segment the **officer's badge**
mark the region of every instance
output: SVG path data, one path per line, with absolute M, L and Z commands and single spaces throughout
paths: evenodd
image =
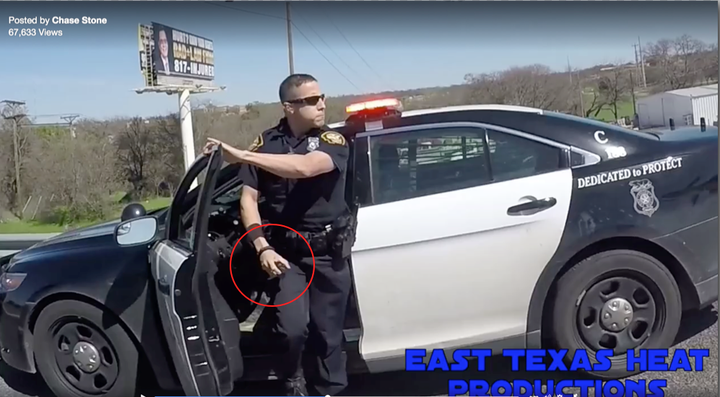
M 346 142 L 344 137 L 340 134 L 334 131 L 328 131 L 321 134 L 320 138 L 325 142 L 331 145 L 339 145 L 343 146 Z
M 308 140 L 307 151 L 310 152 L 311 152 L 315 150 L 319 147 L 319 138 L 317 137 L 309 137 Z
M 634 200 L 634 208 L 637 213 L 650 217 L 659 209 L 659 201 L 655 194 L 653 185 L 651 181 L 646 179 L 635 181 L 630 181 L 631 190 L 631 194 Z
M 263 140 L 262 135 L 258 135 L 249 147 L 248 150 L 251 151 L 255 152 L 256 151 L 261 147 L 262 147 L 264 143 Z

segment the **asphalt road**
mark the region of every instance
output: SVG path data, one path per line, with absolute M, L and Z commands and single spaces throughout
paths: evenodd
M 718 396 L 718 339 L 717 304 L 703 311 L 690 313 L 683 318 L 683 325 L 678 336 L 675 348 L 684 349 L 710 349 L 710 355 L 705 361 L 705 368 L 703 372 L 643 373 L 631 379 L 667 379 L 668 387 L 664 389 L 666 396 Z M 500 357 L 487 362 L 492 370 L 482 374 L 477 372 L 457 373 L 405 373 L 401 372 L 359 376 L 350 378 L 350 385 L 344 394 L 358 396 L 447 396 L 449 379 L 484 379 L 489 382 L 501 379 L 536 379 L 538 374 L 511 373 L 508 359 Z M 53 397 L 40 376 L 27 374 L 15 371 L 0 362 L 0 396 L 5 397 L 37 396 L 42 397 Z M 240 386 L 232 395 L 253 395 L 258 396 L 283 395 L 282 390 L 276 382 L 258 382 Z M 572 374 L 559 374 L 556 379 L 573 378 Z

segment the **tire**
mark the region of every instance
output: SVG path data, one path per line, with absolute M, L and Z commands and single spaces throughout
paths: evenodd
M 667 268 L 656 259 L 644 253 L 628 250 L 613 250 L 596 254 L 578 263 L 557 281 L 557 293 L 554 298 L 551 324 L 551 333 L 555 347 L 569 350 L 567 364 L 571 362 L 574 352 L 579 349 L 587 349 L 591 364 L 597 363 L 595 351 L 616 348 L 623 353 L 609 357 L 612 368 L 607 372 L 587 371 L 590 375 L 603 379 L 620 379 L 642 371 L 627 371 L 627 349 L 670 348 L 679 330 L 682 311 L 680 292 L 677 283 Z M 621 311 L 628 306 L 622 301 L 612 299 L 623 298 L 630 305 L 631 313 Z M 600 334 L 612 335 L 598 338 Z
M 137 396 L 137 377 L 139 361 L 139 353 L 135 345 L 121 325 L 115 321 L 113 316 L 99 308 L 84 302 L 72 300 L 62 300 L 51 304 L 42 310 L 34 328 L 35 359 L 38 370 L 55 396 L 62 397 L 128 397 Z M 70 374 L 82 380 L 87 378 L 99 390 L 93 393 L 91 388 L 82 388 L 75 385 L 70 381 Z M 94 372 L 88 375 L 73 361 L 74 353 L 79 353 L 80 360 L 87 370 L 91 370 L 91 366 L 95 367 Z M 92 356 L 97 357 L 94 363 L 88 361 Z M 79 344 L 90 341 L 92 346 Z

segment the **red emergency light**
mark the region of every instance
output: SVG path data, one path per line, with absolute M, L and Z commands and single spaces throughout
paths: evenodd
M 346 129 L 350 135 L 354 135 L 360 132 L 372 131 L 392 127 L 400 124 L 403 109 L 401 101 L 395 98 L 387 98 L 373 100 L 352 104 L 346 107 L 346 113 L 348 113 L 348 117 L 345 122 Z
M 346 113 L 351 114 L 369 110 L 384 109 L 389 109 L 396 110 L 401 108 L 402 104 L 398 99 L 394 98 L 389 98 L 387 99 L 382 99 L 374 100 L 353 104 L 346 107 Z

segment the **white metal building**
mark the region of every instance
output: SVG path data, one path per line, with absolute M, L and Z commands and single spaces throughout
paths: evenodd
M 718 84 L 679 89 L 648 96 L 637 100 L 637 109 L 639 128 L 669 127 L 671 118 L 676 127 L 686 125 L 701 125 L 701 118 L 705 118 L 705 124 L 711 126 L 718 121 Z

